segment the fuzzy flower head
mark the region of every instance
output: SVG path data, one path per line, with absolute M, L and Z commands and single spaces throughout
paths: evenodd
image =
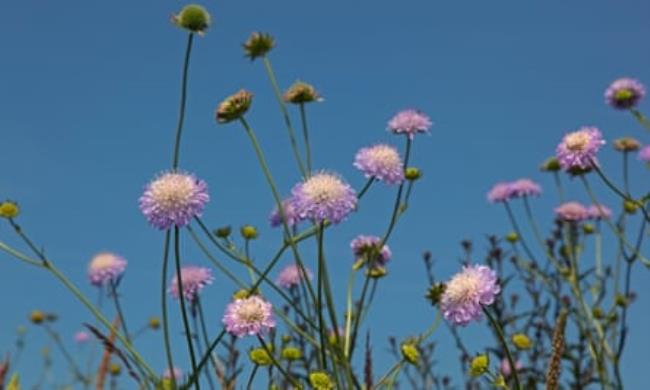
M 285 199 L 282 203 L 282 207 L 285 219 L 288 226 L 291 227 L 297 224 L 301 220 L 297 214 L 296 209 L 293 203 L 292 199 Z M 276 206 L 271 213 L 269 217 L 269 222 L 272 227 L 277 227 L 283 225 L 283 221 L 277 206 Z
M 257 335 L 275 326 L 275 322 L 272 313 L 272 305 L 258 296 L 253 295 L 247 298 L 238 299 L 228 305 L 223 318 L 224 323 L 227 331 L 239 337 L 247 335 Z
M 594 163 L 596 163 L 596 155 L 601 146 L 605 144 L 600 131 L 594 127 L 584 127 L 576 131 L 565 135 L 562 141 L 556 148 L 556 155 L 561 167 L 565 170 L 569 171 L 576 168 L 582 170 L 592 168 Z
M 648 164 L 650 164 L 650 145 L 649 145 L 642 147 L 638 154 L 638 159 Z
M 250 92 L 242 89 L 234 94 L 229 96 L 219 104 L 216 110 L 216 119 L 217 123 L 222 124 L 228 123 L 243 117 L 250 107 L 253 99 L 253 94 Z
M 605 206 L 601 204 L 595 204 L 588 207 L 588 212 L 589 218 L 594 219 L 609 219 L 612 215 L 612 210 Z
M 211 271 L 209 268 L 196 266 L 185 266 L 181 268 L 181 279 L 183 291 L 183 295 L 186 300 L 190 302 L 193 302 L 203 288 L 212 283 L 214 279 Z M 178 299 L 179 297 L 178 275 L 174 275 L 170 283 L 169 292 L 174 298 Z
M 529 179 L 520 179 L 511 183 L 512 196 L 516 198 L 519 197 L 537 197 L 541 195 L 541 186 L 533 181 Z
M 381 238 L 374 236 L 359 235 L 351 241 L 350 246 L 356 258 L 365 261 L 370 258 L 379 265 L 383 266 L 390 260 L 392 253 L 388 245 L 383 245 L 380 250 L 379 246 L 381 243 Z
M 616 109 L 624 110 L 632 108 L 637 105 L 640 100 L 644 98 L 646 92 L 644 86 L 637 80 L 629 78 L 623 78 L 613 81 L 605 92 L 605 101 L 611 106 Z
M 344 220 L 350 212 L 355 209 L 357 202 L 357 197 L 355 192 L 345 181 L 335 174 L 324 172 L 320 172 L 308 178 L 303 182 L 296 185 L 292 191 L 296 212 L 300 219 L 309 219 L 319 223 L 327 220 L 334 224 L 338 223 Z
M 211 23 L 211 19 L 210 15 L 204 7 L 195 4 L 191 4 L 184 7 L 179 14 L 172 16 L 172 22 L 178 26 L 187 30 L 193 33 L 197 33 L 202 36 Z
M 284 101 L 288 103 L 297 104 L 302 104 L 314 102 L 320 102 L 324 100 L 315 89 L 312 85 L 301 81 L 296 81 L 292 86 L 287 89 L 283 96 Z
M 497 294 L 501 291 L 495 271 L 486 266 L 480 265 L 467 265 L 448 282 L 441 298 L 440 305 L 442 311 L 445 318 L 455 324 L 464 326 L 468 324 L 473 320 L 477 320 L 482 317 L 482 305 L 489 305 L 493 303 Z
M 408 109 L 399 112 L 388 122 L 388 130 L 396 134 L 405 134 L 411 139 L 413 139 L 417 133 L 428 133 L 432 125 L 430 118 L 422 112 L 414 109 Z
M 404 167 L 400 156 L 397 150 L 392 146 L 384 144 L 379 144 L 374 146 L 361 148 L 357 153 L 355 157 L 354 166 L 364 173 L 367 178 L 375 178 L 389 184 L 400 184 L 404 179 Z
M 78 331 L 74 336 L 74 341 L 78 344 L 83 344 L 89 341 L 90 339 L 90 337 L 88 333 L 84 331 Z
M 562 221 L 569 222 L 578 222 L 583 221 L 589 218 L 590 216 L 588 209 L 585 206 L 578 202 L 567 202 L 554 209 L 557 218 Z
M 103 252 L 94 256 L 91 260 L 88 267 L 88 276 L 91 284 L 95 286 L 100 287 L 110 282 L 114 282 L 118 280 L 125 270 L 128 262 L 120 256 L 112 253 Z
M 164 173 L 149 183 L 139 201 L 140 209 L 151 225 L 161 230 L 166 230 L 173 226 L 182 227 L 186 225 L 196 216 L 200 216 L 210 198 L 207 189 L 207 183 L 191 174 L 171 171 Z
M 502 182 L 495 184 L 487 194 L 487 198 L 490 203 L 494 203 L 505 202 L 513 198 L 513 194 L 512 183 Z
M 275 40 L 270 34 L 261 32 L 253 32 L 249 37 L 246 42 L 242 45 L 246 56 L 252 61 L 257 58 L 265 56 L 275 45 Z
M 294 264 L 290 264 L 283 268 L 279 274 L 276 280 L 276 284 L 284 288 L 288 289 L 292 287 L 299 286 L 301 281 L 303 278 L 303 274 L 300 268 Z M 308 280 L 312 279 L 313 275 L 311 271 L 305 267 L 304 271 L 306 276 Z

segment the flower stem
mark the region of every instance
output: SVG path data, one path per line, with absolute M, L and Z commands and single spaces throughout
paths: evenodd
M 181 94 L 179 108 L 179 115 L 178 119 L 172 164 L 172 169 L 177 169 L 179 164 L 179 159 L 182 131 L 184 122 L 186 103 L 188 74 L 190 57 L 194 33 L 189 33 L 187 43 L 184 60 L 181 88 Z
M 486 307 L 483 307 L 483 312 L 485 313 L 493 327 L 503 347 L 510 366 L 514 368 L 516 367 L 515 362 L 509 348 L 502 329 L 499 324 Z M 516 369 L 512 369 L 515 386 L 515 390 L 522 390 L 519 379 L 518 374 Z
M 305 151 L 307 170 L 307 177 L 311 174 L 312 169 L 311 150 L 309 138 L 309 134 L 307 122 L 306 112 L 304 103 L 300 103 L 300 113 L 303 131 L 303 136 L 305 147 Z
M 169 371 L 173 373 L 174 366 L 173 361 L 173 355 L 171 346 L 167 305 L 167 274 L 169 258 L 170 230 L 167 230 L 165 234 L 162 269 L 161 286 L 161 298 L 162 318 L 163 334 L 166 358 Z M 171 375 L 172 389 L 176 389 L 176 380 L 174 375 Z
M 112 295 L 116 310 L 121 322 L 124 333 L 124 335 L 129 342 L 131 342 L 131 338 L 130 338 L 126 323 L 126 320 L 123 314 L 119 298 L 117 291 L 117 287 L 115 282 L 113 279 L 109 280 L 109 284 L 111 291 L 111 295 Z

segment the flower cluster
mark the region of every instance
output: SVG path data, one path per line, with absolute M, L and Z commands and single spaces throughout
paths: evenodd
M 541 195 L 541 186 L 530 179 L 523 178 L 512 182 L 500 182 L 494 185 L 487 194 L 487 198 L 489 202 L 494 203 L 505 202 L 512 199 L 527 197 L 537 197 Z
M 403 134 L 412 139 L 419 133 L 428 133 L 432 125 L 431 119 L 421 111 L 413 109 L 407 109 L 397 113 L 388 123 L 388 130 L 396 134 Z

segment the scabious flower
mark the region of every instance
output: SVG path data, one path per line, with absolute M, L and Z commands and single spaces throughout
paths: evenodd
M 207 189 L 207 183 L 191 174 L 169 171 L 162 174 L 148 185 L 139 200 L 140 209 L 151 225 L 161 230 L 165 230 L 173 226 L 182 227 L 188 224 L 196 216 L 200 216 L 210 198 Z
M 482 317 L 482 305 L 489 305 L 493 303 L 496 296 L 501 290 L 497 280 L 496 272 L 486 266 L 480 265 L 465 265 L 461 272 L 456 274 L 452 278 L 447 284 L 444 292 L 441 298 L 440 305 L 442 311 L 445 318 L 455 324 L 464 326 L 468 324 L 473 320 L 477 320 Z
M 638 154 L 638 159 L 646 163 L 650 164 L 650 145 L 649 145 L 642 147 Z
M 320 102 L 324 100 L 322 98 L 312 85 L 301 81 L 297 81 L 284 93 L 283 98 L 285 102 L 295 104 L 302 104 L 314 102 Z
M 589 206 L 587 210 L 588 212 L 589 218 L 596 219 L 607 219 L 611 217 L 612 215 L 612 210 L 607 207 L 601 204 L 596 205 L 596 204 Z
M 270 34 L 261 32 L 253 32 L 249 37 L 246 42 L 242 44 L 245 54 L 252 61 L 258 57 L 262 57 L 266 55 L 275 45 L 275 40 Z
M 163 379 L 170 379 L 181 380 L 183 376 L 183 374 L 182 370 L 176 367 L 174 367 L 171 371 L 168 367 L 163 373 Z
M 300 219 L 309 219 L 319 223 L 327 220 L 334 224 L 338 223 L 344 220 L 351 211 L 353 211 L 357 203 L 357 197 L 355 192 L 345 181 L 335 174 L 324 172 L 320 172 L 308 178 L 303 182 L 296 185 L 292 191 L 296 212 Z
M 350 246 L 356 258 L 355 260 L 363 257 L 364 261 L 366 256 L 372 256 L 378 265 L 383 266 L 390 260 L 392 253 L 388 245 L 383 245 L 380 250 L 379 246 L 381 243 L 381 238 L 376 236 L 360 235 L 351 241 Z
M 84 331 L 78 331 L 74 336 L 74 341 L 78 344 L 83 344 L 90 340 L 90 337 L 88 333 Z
M 502 374 L 506 377 L 508 377 L 512 374 L 512 370 L 509 362 L 507 358 L 503 358 L 500 365 L 500 370 Z M 515 363 L 515 365 L 516 371 L 520 371 L 523 367 L 523 364 L 518 359 Z
M 272 313 L 272 305 L 258 296 L 253 295 L 247 298 L 237 299 L 228 305 L 225 313 L 223 317 L 223 321 L 227 331 L 239 337 L 247 335 L 257 335 L 275 326 L 275 322 Z
M 400 184 L 404 179 L 404 167 L 400 156 L 397 150 L 392 146 L 384 144 L 380 144 L 369 147 L 360 148 L 355 157 L 354 166 L 363 172 L 367 178 L 375 178 L 389 184 Z
M 102 252 L 94 256 L 91 260 L 88 267 L 88 274 L 89 280 L 92 285 L 100 287 L 110 282 L 115 282 L 122 275 L 125 270 L 127 265 L 127 261 L 119 255 L 107 252 Z
M 592 168 L 594 163 L 597 163 L 596 158 L 596 154 L 600 148 L 605 142 L 602 138 L 601 132 L 596 127 L 582 127 L 577 131 L 569 133 L 563 137 L 562 142 L 556 147 L 556 156 L 562 168 L 568 171 L 574 169 L 578 169 L 583 170 Z
M 413 139 L 417 133 L 427 133 L 432 125 L 430 118 L 422 112 L 414 109 L 407 109 L 397 113 L 388 123 L 388 130 L 396 134 L 405 134 L 411 139 Z
M 535 197 L 540 196 L 541 192 L 541 186 L 533 181 L 529 179 L 520 179 L 511 183 L 512 198 L 523 197 L 529 197 L 533 196 Z
M 563 221 L 570 222 L 579 222 L 588 219 L 590 215 L 588 209 L 583 205 L 578 202 L 567 202 L 554 209 L 557 218 Z
M 641 146 L 640 142 L 634 138 L 630 137 L 622 137 L 614 140 L 613 145 L 614 149 L 621 152 L 633 152 L 639 150 Z
M 303 274 L 301 270 L 298 266 L 294 264 L 290 264 L 283 268 L 279 274 L 276 280 L 276 284 L 284 288 L 290 288 L 296 286 L 298 286 L 303 278 Z M 307 279 L 311 280 L 313 276 L 311 271 L 305 267 L 304 269 Z
M 640 100 L 644 98 L 646 92 L 644 86 L 637 80 L 629 78 L 620 78 L 611 83 L 605 92 L 605 99 L 607 103 L 614 108 L 622 110 L 633 108 Z
M 495 184 L 487 194 L 487 200 L 491 203 L 505 202 L 513 198 L 513 194 L 512 183 L 501 182 L 496 184 Z
M 217 123 L 222 124 L 228 123 L 243 117 L 250 107 L 252 103 L 253 95 L 251 92 L 242 89 L 234 94 L 229 96 L 218 105 L 215 115 Z
M 296 212 L 292 199 L 286 199 L 282 201 L 282 207 L 285 219 L 288 226 L 291 227 L 297 224 L 300 219 Z M 277 206 L 275 206 L 269 217 L 269 222 L 272 227 L 277 227 L 283 225 L 281 216 Z
M 214 279 L 211 271 L 209 268 L 196 266 L 185 266 L 181 268 L 181 279 L 184 298 L 192 303 L 204 287 L 212 283 Z M 176 273 L 173 277 L 170 283 L 169 292 L 174 298 L 179 299 L 178 276 Z
M 210 15 L 204 7 L 194 4 L 190 4 L 183 8 L 178 15 L 173 15 L 172 18 L 173 23 L 180 27 L 188 30 L 193 33 L 197 33 L 202 36 L 211 23 L 211 19 Z

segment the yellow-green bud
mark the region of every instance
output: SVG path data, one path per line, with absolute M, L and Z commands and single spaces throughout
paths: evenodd
M 604 313 L 602 309 L 599 307 L 594 307 L 592 310 L 592 315 L 597 319 L 601 319 L 604 317 Z
M 34 324 L 40 324 L 44 322 L 46 318 L 46 313 L 43 312 L 39 310 L 35 310 L 31 312 L 30 317 L 30 321 Z
M 385 267 L 379 266 L 375 266 L 369 268 L 366 273 L 368 277 L 375 279 L 378 279 L 383 277 L 387 275 L 387 271 Z
M 205 8 L 199 5 L 191 4 L 184 7 L 179 14 L 173 16 L 172 19 L 173 23 L 182 28 L 188 30 L 193 33 L 197 33 L 202 35 L 209 26 L 211 22 L 211 17 Z
M 628 301 L 625 296 L 621 294 L 617 294 L 615 297 L 615 304 L 620 307 L 624 307 L 627 306 L 628 302 Z
M 254 226 L 250 225 L 245 225 L 241 227 L 240 232 L 243 238 L 247 240 L 252 240 L 257 238 L 258 236 L 258 232 L 256 228 Z
M 221 238 L 227 238 L 230 236 L 231 232 L 231 227 L 229 226 L 223 226 L 214 230 L 213 233 L 216 237 Z
M 251 59 L 251 61 L 258 57 L 264 56 L 275 46 L 275 42 L 273 37 L 269 34 L 260 32 L 253 32 L 248 39 L 243 45 L 245 55 Z
M 405 342 L 401 344 L 401 352 L 403 359 L 409 363 L 417 366 L 419 364 L 420 354 L 418 348 L 416 344 L 412 342 Z
M 543 171 L 552 172 L 556 172 L 560 170 L 561 168 L 560 164 L 556 157 L 550 157 L 541 164 L 540 169 Z
M 515 231 L 508 233 L 505 238 L 508 242 L 513 243 L 517 243 L 515 242 L 519 241 L 519 236 Z
M 522 350 L 526 350 L 531 348 L 532 346 L 532 342 L 528 336 L 522 333 L 517 333 L 512 336 L 512 341 L 515 346 L 519 349 Z
M 421 178 L 422 174 L 420 170 L 418 168 L 414 167 L 407 167 L 405 170 L 404 175 L 405 179 L 411 181 L 415 181 Z
M 286 347 L 282 349 L 281 353 L 281 357 L 286 360 L 291 361 L 297 360 L 301 358 L 302 354 L 301 350 L 295 347 Z
M 301 81 L 296 81 L 284 94 L 283 98 L 286 102 L 294 104 L 301 104 L 313 102 L 319 102 L 323 100 L 321 97 L 312 85 L 305 83 Z
M 488 371 L 489 363 L 489 359 L 488 355 L 484 354 L 479 354 L 473 358 L 470 364 L 470 376 L 477 377 L 482 375 Z
M 232 297 L 234 301 L 235 300 L 240 299 L 244 299 L 252 295 L 256 295 L 256 291 L 251 294 L 249 293 L 251 292 L 247 289 L 240 289 L 235 292 Z
M 503 375 L 504 374 L 498 374 L 494 379 L 493 384 L 496 388 L 501 389 L 507 389 L 508 387 L 506 383 L 505 378 Z
M 589 223 L 586 223 L 582 225 L 583 234 L 584 233 L 585 235 L 589 235 L 594 233 L 595 229 L 594 225 Z
M 161 324 L 160 318 L 154 316 L 149 319 L 149 326 L 150 328 L 155 330 L 159 329 L 159 328 Z
M 308 377 L 311 387 L 315 390 L 331 390 L 335 388 L 335 387 L 331 378 L 327 373 L 320 371 L 316 371 L 310 373 Z
M 442 296 L 445 290 L 446 286 L 442 283 L 438 283 L 436 284 L 434 283 L 428 290 L 426 297 L 431 303 L 434 307 L 435 306 L 439 303 Z
M 109 366 L 109 371 L 112 376 L 119 376 L 121 373 L 121 366 L 117 363 L 111 363 L 110 368 Z
M 252 103 L 253 94 L 243 89 L 228 97 L 219 104 L 216 111 L 216 119 L 217 123 L 224 124 L 241 118 L 249 109 Z
M 630 200 L 626 200 L 623 205 L 624 211 L 629 214 L 635 214 L 638 208 L 638 204 L 635 202 Z
M 273 362 L 271 357 L 265 348 L 253 348 L 249 353 L 249 357 L 252 362 L 260 366 L 267 366 L 272 364 Z
M 0 203 L 0 217 L 7 218 L 14 218 L 18 216 L 20 212 L 20 210 L 17 203 L 7 200 Z

